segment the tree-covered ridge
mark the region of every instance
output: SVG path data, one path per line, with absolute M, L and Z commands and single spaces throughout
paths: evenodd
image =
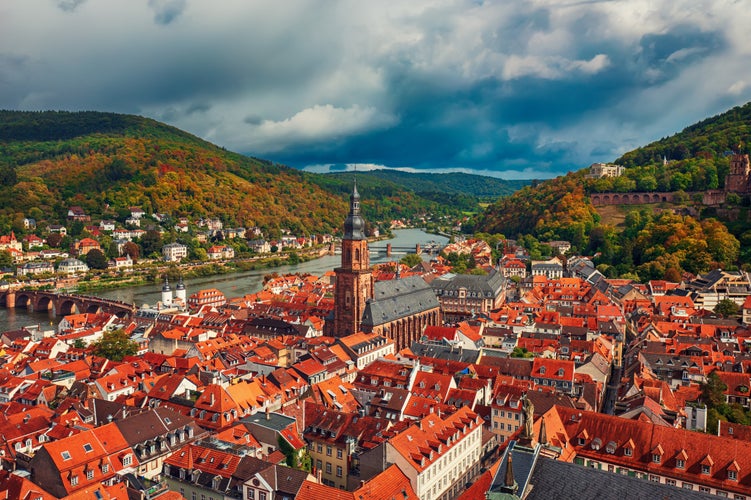
M 329 191 L 336 193 L 343 197 L 349 196 L 352 190 L 353 180 L 357 178 L 357 185 L 362 201 L 364 214 L 367 220 L 374 221 L 378 220 L 385 221 L 402 218 L 407 214 L 411 216 L 419 216 L 429 212 L 435 216 L 446 215 L 457 215 L 462 211 L 478 211 L 478 198 L 473 195 L 454 191 L 453 193 L 439 193 L 415 192 L 410 185 L 402 185 L 398 180 L 394 180 L 367 172 L 358 174 L 346 173 L 316 175 L 310 176 L 310 181 Z
M 584 172 L 566 174 L 562 177 L 525 187 L 508 197 L 500 199 L 486 209 L 485 213 L 479 217 L 475 230 L 488 233 L 500 233 L 512 238 L 522 234 L 530 234 L 541 240 L 556 240 L 561 239 L 571 241 L 576 248 L 583 249 L 588 243 L 588 234 L 595 226 L 599 220 L 596 210 L 590 203 L 584 188 Z
M 351 189 L 351 178 L 332 191 L 321 175 L 309 174 L 269 162 L 232 153 L 180 130 L 147 118 L 109 113 L 29 112 L 1 111 L 0 120 L 0 227 L 9 227 L 20 217 L 33 217 L 39 221 L 63 222 L 70 206 L 80 206 L 94 218 L 115 218 L 131 206 L 139 206 L 148 213 L 157 212 L 174 216 L 217 217 L 228 225 L 260 226 L 267 229 L 284 228 L 303 234 L 338 230 L 347 209 L 347 197 Z M 459 214 L 459 208 L 425 199 L 394 185 L 383 193 L 376 189 L 369 193 L 373 198 L 364 198 L 364 212 L 372 221 L 403 218 L 415 213 L 443 210 Z
M 399 185 L 422 196 L 443 195 L 466 195 L 483 199 L 495 199 L 500 196 L 507 196 L 531 182 L 524 180 L 506 180 L 486 176 L 455 172 L 449 173 L 418 173 L 387 169 L 381 169 L 356 174 L 360 178 L 375 178 L 383 182 L 391 182 Z M 352 174 L 341 173 L 329 174 L 335 177 L 348 177 Z
M 687 127 L 681 132 L 626 153 L 614 162 L 629 167 L 638 166 L 661 162 L 665 158 L 669 160 L 682 160 L 693 157 L 714 158 L 720 157 L 731 151 L 748 153 L 751 140 L 751 103 L 747 103 Z
M 751 102 L 684 128 L 681 132 L 626 153 L 614 162 L 627 167 L 626 172 L 619 178 L 603 178 L 588 183 L 588 189 L 595 192 L 672 191 L 699 191 L 722 188 L 729 169 L 729 157 L 732 152 L 748 153 L 751 140 Z

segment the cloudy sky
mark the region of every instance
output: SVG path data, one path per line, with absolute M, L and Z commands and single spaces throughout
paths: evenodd
M 745 0 L 625 0 L 621 1 L 511 0 L 273 0 L 1 0 L 0 5 L 0 108 L 28 110 L 97 110 L 139 114 L 167 122 L 227 148 L 301 168 L 352 165 L 432 170 L 465 170 L 507 178 L 543 178 L 616 158 L 625 151 L 675 132 L 696 121 L 751 100 L 751 10 Z

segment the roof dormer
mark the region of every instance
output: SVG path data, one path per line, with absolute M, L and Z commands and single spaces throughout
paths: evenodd
M 700 463 L 701 469 L 701 473 L 704 475 L 711 475 L 714 462 L 710 455 L 708 453 Z
M 664 454 L 664 450 L 660 444 L 657 444 L 652 450 L 652 463 L 659 464 L 662 462 L 662 457 Z

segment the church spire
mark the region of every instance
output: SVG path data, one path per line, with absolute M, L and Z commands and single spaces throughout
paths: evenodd
M 355 240 L 361 240 L 365 239 L 364 230 L 364 221 L 360 213 L 360 196 L 357 190 L 356 179 L 355 180 L 352 194 L 350 196 L 350 210 L 344 224 L 344 239 Z

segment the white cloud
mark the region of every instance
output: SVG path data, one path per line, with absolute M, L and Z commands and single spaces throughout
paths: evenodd
M 379 113 L 375 108 L 356 105 L 346 108 L 340 108 L 327 104 L 314 106 L 300 111 L 288 118 L 278 121 L 266 120 L 253 127 L 249 145 L 255 150 L 268 153 L 278 151 L 291 141 L 308 143 L 334 141 L 349 135 L 380 128 L 393 124 L 397 118 L 393 116 Z

